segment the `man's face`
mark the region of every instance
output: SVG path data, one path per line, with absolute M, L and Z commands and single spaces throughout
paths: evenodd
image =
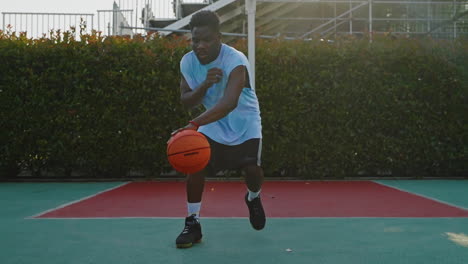
M 219 32 L 214 31 L 210 27 L 206 26 L 200 27 L 194 27 L 192 30 L 192 48 L 195 53 L 201 64 L 207 64 L 215 60 L 218 56 L 221 42 Z

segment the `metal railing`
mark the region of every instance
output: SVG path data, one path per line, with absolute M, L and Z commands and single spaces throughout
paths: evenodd
M 298 25 L 307 23 L 307 29 L 296 27 L 287 32 L 282 32 L 283 37 L 297 38 L 314 34 L 357 34 L 389 32 L 412 35 L 420 35 L 429 33 L 433 36 L 456 38 L 461 35 L 466 36 L 468 31 L 468 1 L 454 0 L 354 0 L 291 0 L 292 3 L 309 3 L 309 11 L 302 16 L 284 15 L 276 10 L 280 15 L 268 15 L 270 21 L 263 26 L 273 28 L 284 23 L 289 23 Z M 28 37 L 38 38 L 44 35 L 49 36 L 51 30 L 63 32 L 74 28 L 77 35 L 83 27 L 85 33 L 89 33 L 93 30 L 101 31 L 105 35 L 125 34 L 130 35 L 137 33 L 145 34 L 148 28 L 152 28 L 149 22 L 153 20 L 176 19 L 178 9 L 180 4 L 188 4 L 192 3 L 209 4 L 217 0 L 116 0 L 113 8 L 108 10 L 97 10 L 97 14 L 63 13 L 42 13 L 2 12 L 2 30 L 6 30 L 8 25 L 12 26 L 12 30 L 18 32 L 27 32 Z M 457 20 L 453 20 L 454 16 L 460 13 L 464 16 Z M 256 0 L 260 2 L 275 2 L 275 0 Z M 274 35 L 278 33 L 271 31 L 265 35 Z M 278 3 L 286 0 L 277 0 Z M 310 4 L 315 7 L 310 9 Z
M 134 10 L 130 9 L 116 9 L 112 10 L 97 10 L 98 15 L 97 18 L 97 27 L 94 29 L 104 33 L 104 35 L 122 35 L 122 29 L 120 25 L 121 20 L 119 14 L 126 18 L 124 25 L 126 26 L 128 25 L 137 26 L 136 22 L 133 20 L 134 14 Z
M 116 2 L 121 9 L 128 9 L 137 10 L 138 17 L 142 17 L 145 11 L 150 17 L 159 18 L 175 18 L 174 7 L 173 3 L 177 0 L 118 0 Z
M 76 38 L 80 34 L 80 30 L 84 33 L 90 33 L 94 26 L 94 14 L 84 13 L 46 13 L 24 12 L 2 12 L 2 30 L 6 31 L 10 25 L 13 31 L 18 32 L 26 32 L 28 37 L 36 38 L 45 36 L 46 37 L 50 37 L 50 32 L 60 30 L 61 32 L 68 31 L 75 27 Z

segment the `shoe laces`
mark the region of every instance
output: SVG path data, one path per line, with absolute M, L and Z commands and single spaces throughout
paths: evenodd
M 190 229 L 190 225 L 185 225 L 184 230 L 183 228 L 182 234 L 187 234 L 188 233 Z
M 253 207 L 254 211 L 255 216 L 256 215 L 260 215 L 260 208 L 256 206 Z
M 258 198 L 256 198 L 250 202 L 252 202 L 252 205 L 253 213 L 256 215 L 260 215 L 260 210 L 259 203 L 257 202 L 253 202 L 256 199 Z
M 190 221 L 186 221 L 185 226 L 182 232 L 182 234 L 187 234 L 190 230 L 192 226 L 194 226 L 197 222 L 197 221 L 194 217 L 194 219 Z

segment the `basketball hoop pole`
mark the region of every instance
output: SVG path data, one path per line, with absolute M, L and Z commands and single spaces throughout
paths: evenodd
M 256 0 L 246 0 L 246 12 L 248 16 L 248 56 L 251 68 L 251 77 L 250 75 L 252 85 L 255 90 L 255 24 L 256 4 Z

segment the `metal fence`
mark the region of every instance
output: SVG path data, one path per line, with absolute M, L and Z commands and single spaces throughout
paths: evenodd
M 36 38 L 45 36 L 46 37 L 50 37 L 51 31 L 55 31 L 60 30 L 61 32 L 74 30 L 77 38 L 80 33 L 90 33 L 93 28 L 94 30 L 94 14 L 78 13 L 45 13 L 23 12 L 2 12 L 2 30 L 6 31 L 10 29 L 16 32 L 26 32 L 28 37 Z
M 97 10 L 96 14 L 67 13 L 15 12 L 2 12 L 2 23 L 1 30 L 6 31 L 9 27 L 12 31 L 19 32 L 26 32 L 28 37 L 36 38 L 44 36 L 49 37 L 51 31 L 55 31 L 59 30 L 62 32 L 71 30 L 71 28 L 75 28 L 78 37 L 80 27 L 84 28 L 83 33 L 89 33 L 93 30 L 101 31 L 105 35 L 114 35 L 130 33 L 129 28 L 133 28 L 132 34 L 137 33 L 145 33 L 146 31 L 140 28 L 149 26 L 149 21 L 153 19 L 175 19 L 176 15 L 177 5 L 181 3 L 212 3 L 214 0 L 115 0 L 113 7 L 110 0 L 109 1 L 109 10 Z
M 265 28 L 271 28 L 275 25 L 289 24 L 283 34 L 291 37 L 304 38 L 312 35 L 349 34 L 366 34 L 370 32 L 378 34 L 385 33 L 405 34 L 413 36 L 424 35 L 430 35 L 437 38 L 455 38 L 468 35 L 468 0 L 463 0 L 314 0 L 302 5 L 300 10 L 296 10 L 294 14 L 278 15 Z
M 301 0 L 293 0 L 289 6 L 301 4 L 301 8 L 293 13 L 282 13 L 282 9 L 286 10 L 290 7 L 275 10 L 267 16 L 269 20 L 265 22 L 260 21 L 263 29 L 270 28 L 269 32 L 261 32 L 266 35 L 275 35 L 281 32 L 274 32 L 277 28 L 284 27 L 284 23 L 288 23 L 287 30 L 280 33 L 285 37 L 298 38 L 306 38 L 311 35 L 319 33 L 323 35 L 338 34 L 363 34 L 367 32 L 382 33 L 388 32 L 401 33 L 416 36 L 430 33 L 433 37 L 446 38 L 455 38 L 468 35 L 468 0 Z M 181 4 L 210 4 L 217 0 L 116 0 L 108 10 L 97 10 L 97 14 L 2 12 L 2 28 L 5 32 L 9 24 L 12 31 L 21 32 L 27 32 L 28 36 L 35 38 L 44 36 L 48 37 L 51 30 L 65 31 L 75 28 L 76 34 L 80 34 L 80 29 L 89 34 L 93 30 L 101 31 L 105 35 L 118 35 L 122 34 L 131 35 L 138 33 L 144 34 L 151 27 L 158 27 L 154 21 L 166 19 L 172 21 L 181 17 Z M 289 3 L 285 0 L 259 0 L 258 3 L 266 2 Z M 242 33 L 233 29 L 230 33 Z M 455 19 L 459 13 L 462 17 Z M 232 21 L 227 21 L 232 24 L 237 24 Z
M 118 6 L 122 9 L 126 9 L 139 10 L 143 13 L 145 8 L 149 6 L 148 10 L 151 16 L 158 19 L 171 19 L 177 17 L 177 6 L 180 6 L 180 4 L 208 4 L 212 3 L 217 0 L 121 0 L 117 1 Z M 143 14 L 140 15 L 143 16 Z

